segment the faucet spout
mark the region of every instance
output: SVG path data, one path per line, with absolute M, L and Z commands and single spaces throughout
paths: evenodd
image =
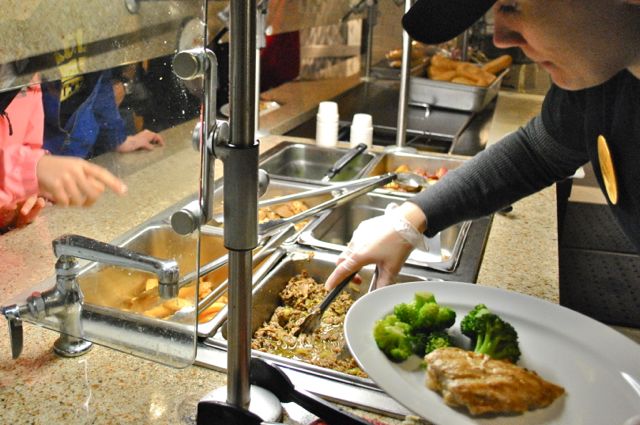
M 55 255 L 60 258 L 65 257 L 71 257 L 84 259 L 92 261 L 150 272 L 158 276 L 160 297 L 164 299 L 172 298 L 178 295 L 179 270 L 177 262 L 172 259 L 167 260 L 140 253 L 89 238 L 77 235 L 68 234 L 55 239 L 52 244 Z

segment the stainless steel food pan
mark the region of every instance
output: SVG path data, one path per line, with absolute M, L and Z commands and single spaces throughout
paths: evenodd
M 374 161 L 369 168 L 367 175 L 372 176 L 384 174 L 388 172 L 394 172 L 399 167 L 405 165 L 412 170 L 421 169 L 425 170 L 431 173 L 435 173 L 439 168 L 443 167 L 450 171 L 457 168 L 465 162 L 469 158 L 462 156 L 458 156 L 445 154 L 423 153 L 389 152 L 383 154 Z M 412 196 L 412 194 L 381 188 L 375 191 L 379 193 L 382 192 L 392 194 L 398 196 Z
M 195 311 L 192 306 L 195 299 L 195 279 L 185 278 L 185 285 L 180 291 L 178 299 L 160 300 L 157 288 L 147 285 L 148 279 L 156 276 L 134 270 L 88 262 L 78 274 L 78 281 L 84 297 L 82 304 L 82 337 L 88 340 L 176 367 L 185 367 L 193 362 L 195 337 L 194 333 Z M 175 259 L 179 265 L 181 280 L 195 269 L 197 235 L 181 236 L 174 232 L 168 224 L 161 222 L 151 222 L 143 225 L 113 243 L 123 247 L 162 258 Z M 225 257 L 226 251 L 221 233 L 202 235 L 202 263 Z M 227 278 L 226 266 L 210 273 L 207 277 L 214 288 Z M 176 309 L 181 311 L 171 316 Z
M 438 81 L 422 77 L 411 77 L 410 81 L 409 98 L 409 103 L 415 105 L 424 106 L 426 105 L 465 111 L 478 112 L 484 109 L 498 94 L 503 78 L 507 71 L 506 70 L 499 74 L 492 84 L 487 87 L 481 87 L 443 81 Z
M 92 263 L 93 265 L 80 273 L 78 280 L 84 295 L 84 302 L 91 304 L 118 309 L 122 309 L 133 298 L 144 292 L 147 279 L 154 276 L 149 273 L 107 265 Z M 181 277 L 195 270 L 196 262 L 196 250 L 197 234 L 183 236 L 176 233 L 169 224 L 159 223 L 154 223 L 142 227 L 117 245 L 139 252 L 165 259 L 175 259 L 178 263 Z M 227 254 L 221 231 L 219 235 L 207 234 L 202 235 L 203 241 L 201 245 L 201 263 L 205 264 Z M 226 266 L 213 272 L 207 277 L 213 281 L 222 282 L 226 277 L 227 271 Z
M 145 291 L 145 282 L 153 275 L 143 272 L 111 266 L 95 264 L 80 273 L 78 280 L 83 292 L 85 304 L 91 304 L 109 309 L 125 311 L 130 321 L 149 320 L 163 320 L 146 317 L 145 313 L 162 302 L 154 292 Z M 168 224 L 152 224 L 144 227 L 118 245 L 162 258 L 174 258 L 179 263 L 181 280 L 195 270 L 197 234 L 185 236 L 178 235 Z M 199 336 L 210 336 L 225 320 L 215 313 L 220 307 L 211 305 L 219 301 L 226 305 L 227 281 L 228 267 L 226 262 L 221 263 L 228 252 L 224 246 L 223 229 L 213 229 L 202 233 L 201 254 L 201 267 L 211 263 L 220 265 L 214 270 L 203 275 L 204 279 L 211 283 L 212 289 L 209 306 L 214 310 L 201 309 L 197 332 Z M 257 273 L 272 269 L 274 259 L 278 258 L 278 254 L 256 261 L 254 271 Z M 188 288 L 195 284 L 195 279 L 188 278 L 184 284 Z M 164 320 L 180 321 L 180 312 Z M 254 252 L 255 258 L 259 258 L 263 246 L 259 246 Z M 181 290 L 181 297 L 188 297 Z M 206 294 L 200 291 L 201 298 Z
M 334 269 L 337 258 L 336 254 L 298 248 L 293 248 L 288 251 L 287 256 L 262 279 L 254 285 L 253 294 L 251 332 L 254 333 L 264 322 L 268 322 L 275 310 L 281 303 L 279 294 L 285 287 L 291 278 L 305 271 L 318 282 L 324 282 L 329 275 Z M 298 360 L 253 350 L 253 355 L 264 357 L 282 364 L 309 371 L 322 376 L 357 384 L 377 388 L 370 379 L 359 377 L 317 366 Z M 226 347 L 226 323 L 219 330 L 215 335 L 210 338 L 209 342 L 218 347 Z M 424 277 L 401 272 L 398 277 L 398 282 L 425 281 Z M 362 295 L 359 290 L 359 285 L 350 284 L 345 290 L 349 292 L 355 300 Z M 373 274 L 373 267 L 368 267 L 361 270 L 360 274 L 364 282 L 369 282 Z
M 305 245 L 336 251 L 344 250 L 358 225 L 363 221 L 383 214 L 387 205 L 393 202 L 400 204 L 405 199 L 385 194 L 371 193 L 324 214 L 306 228 L 300 235 L 298 242 Z M 418 266 L 446 272 L 454 271 L 460 257 L 470 224 L 468 221 L 447 228 L 434 237 L 429 239 L 430 251 L 413 250 L 406 263 Z
M 337 160 L 345 154 L 348 149 L 336 148 L 325 148 L 312 145 L 284 142 L 267 152 L 260 163 L 260 167 L 269 173 L 271 177 L 294 180 L 311 183 L 318 183 Z M 367 166 L 377 155 L 370 152 L 364 152 L 350 163 L 331 180 L 334 182 L 351 180 L 364 175 Z

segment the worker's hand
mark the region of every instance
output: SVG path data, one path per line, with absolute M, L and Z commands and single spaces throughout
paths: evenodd
M 33 195 L 21 204 L 18 205 L 18 213 L 16 218 L 15 227 L 22 227 L 33 222 L 41 210 L 45 207 L 46 203 L 45 199 L 37 195 Z
M 159 134 L 146 129 L 132 136 L 128 136 L 122 144 L 118 146 L 117 151 L 121 153 L 126 153 L 141 149 L 148 150 L 152 150 L 159 146 L 164 146 L 164 140 Z
M 38 180 L 40 193 L 58 205 L 67 206 L 91 206 L 107 188 L 120 195 L 126 194 L 127 186 L 119 179 L 105 169 L 80 158 L 50 155 L 44 155 L 37 163 L 36 172 Z
M 376 264 L 379 272 L 377 283 L 377 287 L 385 286 L 394 282 L 397 275 L 414 248 L 425 248 L 425 236 L 421 233 L 426 227 L 426 218 L 417 205 L 407 202 L 398 207 L 394 204 L 390 204 L 384 214 L 362 222 L 354 232 L 353 236 L 346 249 L 339 257 L 336 268 L 328 278 L 325 284 L 326 289 L 331 289 L 348 276 L 369 264 Z

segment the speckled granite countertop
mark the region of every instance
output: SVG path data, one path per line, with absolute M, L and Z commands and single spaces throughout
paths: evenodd
M 99 346 L 80 358 L 62 359 L 53 354 L 51 348 L 58 334 L 26 323 L 24 349 L 19 360 L 11 360 L 7 328 L 3 325 L 0 331 L 0 424 L 193 424 L 194 406 L 198 399 L 226 382 L 226 375 L 199 367 L 173 369 Z M 194 192 L 197 185 L 198 156 L 190 147 L 191 123 L 166 131 L 167 147 L 151 152 L 104 156 L 100 162 L 117 171 L 129 185 L 129 196 L 117 199 L 108 194 L 93 207 L 90 214 L 83 210 L 47 208 L 34 224 L 0 237 L 0 304 L 4 305 L 54 272 L 54 258 L 50 245 L 52 239 L 69 230 L 101 240 L 109 241 Z M 479 284 L 503 287 L 557 302 L 558 290 L 555 189 L 551 188 L 515 204 L 512 213 L 495 217 L 480 273 Z M 492 130 L 492 141 L 521 124 L 538 109 L 542 98 L 514 95 L 500 95 L 498 119 Z M 283 137 L 272 136 L 262 139 L 261 152 L 276 145 Z M 399 424 L 397 420 L 383 418 L 388 424 Z M 380 418 L 369 413 L 357 412 L 369 417 Z M 288 112 L 285 104 L 279 114 Z M 514 115 L 514 104 L 520 112 Z M 284 422 L 295 423 L 288 417 Z

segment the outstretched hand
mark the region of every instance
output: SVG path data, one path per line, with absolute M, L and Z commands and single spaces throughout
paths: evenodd
M 423 241 L 421 232 L 426 226 L 426 220 L 423 213 L 415 204 L 405 203 L 399 207 L 387 210 L 384 215 L 378 216 L 360 223 L 346 249 L 338 258 L 336 268 L 325 282 L 325 288 L 331 289 L 348 276 L 369 264 L 376 264 L 379 271 L 377 287 L 385 286 L 394 282 L 396 277 L 413 249 L 422 245 Z
M 90 206 L 98 199 L 107 188 L 120 195 L 126 194 L 127 188 L 125 184 L 106 169 L 80 158 L 50 155 L 44 155 L 38 162 L 36 170 L 39 186 L 40 194 L 61 206 Z
M 121 153 L 126 153 L 142 149 L 145 150 L 152 150 L 159 146 L 164 146 L 164 141 L 161 135 L 146 129 L 134 135 L 127 137 L 123 143 L 118 146 L 117 151 Z

